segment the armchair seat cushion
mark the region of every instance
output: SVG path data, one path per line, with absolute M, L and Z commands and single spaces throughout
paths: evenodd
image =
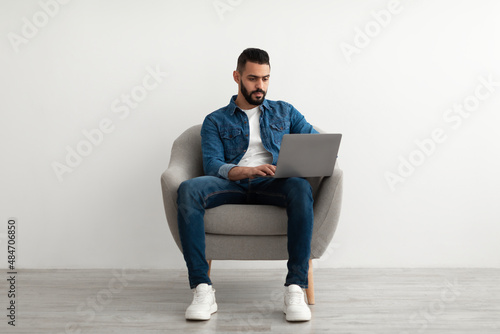
M 285 208 L 268 205 L 234 204 L 227 204 L 215 208 L 207 209 L 205 215 L 205 233 L 210 234 L 251 236 L 249 235 L 287 235 L 287 216 Z

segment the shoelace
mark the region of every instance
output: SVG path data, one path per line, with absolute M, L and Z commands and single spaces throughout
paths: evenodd
M 301 304 L 304 300 L 303 294 L 299 292 L 293 292 L 288 294 L 288 302 L 290 305 L 293 304 Z
M 210 291 L 206 291 L 198 292 L 196 290 L 192 293 L 194 293 L 194 298 L 193 303 L 197 304 L 199 303 L 203 303 L 207 301 L 205 300 L 209 297 Z

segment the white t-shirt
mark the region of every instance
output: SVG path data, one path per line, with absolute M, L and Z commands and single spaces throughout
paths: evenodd
M 247 114 L 249 121 L 249 144 L 248 148 L 246 152 L 237 166 L 253 167 L 265 164 L 269 164 L 272 163 L 272 154 L 265 149 L 262 143 L 260 132 L 260 117 L 262 112 L 258 106 L 254 108 L 249 110 L 242 110 Z

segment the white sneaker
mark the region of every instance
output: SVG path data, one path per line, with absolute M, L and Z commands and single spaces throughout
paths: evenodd
M 194 296 L 193 300 L 191 304 L 187 309 L 185 315 L 186 319 L 191 320 L 209 320 L 212 314 L 216 312 L 218 308 L 216 303 L 215 294 L 215 289 L 212 288 L 212 286 L 204 283 L 198 285 L 193 291 Z
M 294 284 L 292 284 L 287 287 L 285 287 L 284 306 L 283 310 L 286 315 L 286 321 L 309 321 L 311 318 L 311 312 L 308 306 L 305 301 L 304 293 L 301 287 Z

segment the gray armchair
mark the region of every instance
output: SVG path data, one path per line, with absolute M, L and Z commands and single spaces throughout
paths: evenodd
M 206 256 L 210 266 L 212 260 L 287 260 L 287 216 L 285 208 L 267 205 L 239 205 L 229 204 L 206 210 L 205 217 L 206 249 Z M 173 144 L 169 166 L 163 173 L 161 177 L 161 182 L 165 212 L 171 233 L 177 245 L 182 252 L 177 223 L 177 189 L 182 182 L 188 179 L 203 175 L 201 143 L 201 125 L 197 125 L 188 129 L 175 140 Z M 314 304 L 314 285 L 312 273 L 312 259 L 320 258 L 324 253 L 332 239 L 338 223 L 341 208 L 343 175 L 342 171 L 336 164 L 333 176 L 321 178 L 308 178 L 313 190 L 314 204 L 314 224 L 311 248 L 311 259 L 309 263 L 309 288 L 305 290 L 309 304 Z

